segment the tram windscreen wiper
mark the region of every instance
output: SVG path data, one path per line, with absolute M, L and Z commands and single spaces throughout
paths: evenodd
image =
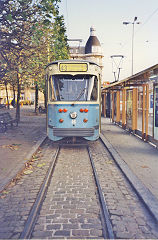
M 75 100 L 76 101 L 80 99 L 84 93 L 86 89 L 87 88 L 83 88 L 78 96 Z

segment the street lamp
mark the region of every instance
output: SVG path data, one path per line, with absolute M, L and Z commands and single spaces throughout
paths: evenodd
M 133 74 L 133 57 L 134 43 L 134 25 L 136 24 L 140 24 L 140 22 L 137 22 L 137 17 L 135 17 L 133 22 L 123 22 L 124 25 L 133 24 L 132 31 L 132 76 Z

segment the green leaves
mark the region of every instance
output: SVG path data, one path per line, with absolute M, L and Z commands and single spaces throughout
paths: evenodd
M 0 35 L 2 40 L 0 46 L 0 57 L 4 61 L 0 61 L 1 65 L 0 76 L 4 78 L 6 82 L 12 84 L 17 89 L 16 85 L 17 85 L 19 81 L 22 86 L 26 85 L 28 86 L 35 82 L 37 83 L 40 90 L 45 92 L 45 67 L 48 63 L 50 61 L 61 59 L 69 58 L 69 53 L 67 41 L 66 30 L 63 16 L 59 15 L 59 8 L 58 4 L 61 0 L 7 0 L 5 1 L 0 1 Z M 20 80 L 16 77 L 19 76 Z
M 23 70 L 20 66 L 19 69 L 19 73 L 22 74 Z
M 9 13 L 6 17 L 6 19 L 10 21 L 11 23 L 13 20 L 11 13 L 10 15 Z

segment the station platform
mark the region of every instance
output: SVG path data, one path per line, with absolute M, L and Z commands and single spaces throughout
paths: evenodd
M 0 191 L 13 179 L 20 170 L 24 168 L 25 164 L 31 156 L 31 155 L 42 140 L 46 135 L 46 119 L 45 114 L 41 114 L 37 115 L 34 112 L 34 106 L 23 106 L 20 110 L 21 119 L 18 126 L 9 127 L 5 133 L 0 132 Z M 15 118 L 15 113 L 16 109 L 13 108 L 9 110 L 8 109 L 0 110 L 2 112 L 9 112 L 13 119 Z
M 149 143 L 143 141 L 138 137 L 131 134 L 120 127 L 109 121 L 111 120 L 107 118 L 102 118 L 102 126 L 101 131 L 109 143 L 110 143 L 121 158 L 127 165 L 134 175 L 138 176 L 137 177 L 143 184 L 156 198 L 158 201 L 158 149 L 154 146 Z

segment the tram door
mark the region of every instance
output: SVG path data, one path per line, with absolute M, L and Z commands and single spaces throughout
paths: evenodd
M 155 86 L 154 91 L 154 139 L 158 140 L 158 86 Z

